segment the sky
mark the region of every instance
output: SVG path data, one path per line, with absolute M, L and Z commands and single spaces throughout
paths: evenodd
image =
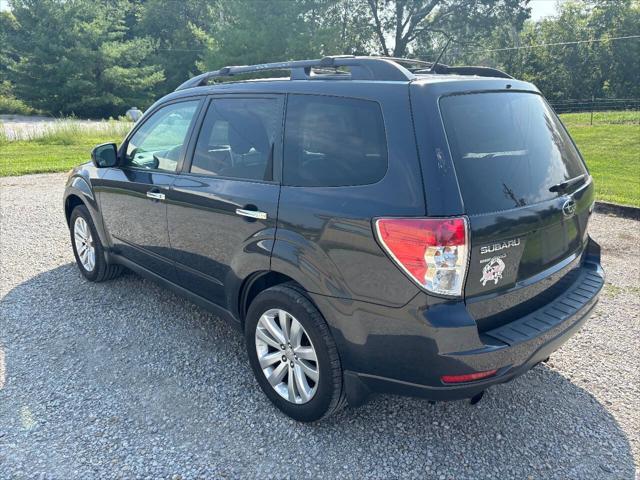
M 564 2 L 561 0 L 531 0 L 529 4 L 532 13 L 531 18 L 536 21 L 542 18 L 550 16 L 555 14 L 557 10 L 557 4 Z

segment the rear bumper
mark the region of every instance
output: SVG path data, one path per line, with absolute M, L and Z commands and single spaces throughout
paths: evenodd
M 498 369 L 497 374 L 489 379 L 456 385 L 425 385 L 406 382 L 391 378 L 346 371 L 346 384 L 351 404 L 358 404 L 365 400 L 362 396 L 367 396 L 375 392 L 422 397 L 432 400 L 454 400 L 472 397 L 493 385 L 506 382 L 524 373 L 547 358 L 572 336 L 588 318 L 598 299 L 596 299 L 587 306 L 566 319 L 555 328 L 527 341 L 514 345 L 504 344 L 495 348 L 492 343 L 480 351 L 462 352 L 450 355 L 453 364 L 462 361 L 466 366 L 481 365 L 476 371 Z M 450 374 L 451 370 L 445 368 L 441 374 Z M 459 374 L 468 373 L 475 369 L 471 368 Z
M 472 397 L 495 384 L 506 382 L 524 373 L 547 358 L 574 334 L 587 319 L 597 303 L 599 293 L 604 283 L 604 273 L 600 265 L 599 246 L 591 241 L 574 282 L 559 296 L 541 308 L 500 327 L 481 333 L 462 302 L 435 301 L 426 295 L 420 295 L 400 309 L 338 301 L 314 297 L 334 331 L 345 372 L 345 386 L 349 403 L 355 405 L 363 403 L 370 394 L 379 392 L 422 397 L 432 400 L 452 400 Z M 459 375 L 496 369 L 498 373 L 484 380 L 458 384 L 446 384 L 441 381 L 441 375 Z M 326 309 L 334 310 L 327 314 Z

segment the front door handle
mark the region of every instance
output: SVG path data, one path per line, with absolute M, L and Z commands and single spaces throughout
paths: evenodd
M 156 200 L 164 200 L 165 198 L 165 194 L 153 190 L 151 191 L 146 192 L 146 196 L 149 198 Z
M 266 220 L 267 218 L 267 214 L 266 212 L 251 210 L 241 209 L 239 208 L 235 211 L 237 215 L 238 215 L 255 219 Z

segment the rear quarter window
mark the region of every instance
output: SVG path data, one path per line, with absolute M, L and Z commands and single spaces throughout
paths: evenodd
M 520 92 L 497 92 L 454 95 L 440 99 L 440 108 L 465 208 L 468 214 L 478 214 L 511 209 L 541 202 L 556 197 L 561 194 L 549 190 L 553 185 L 586 174 L 586 169 L 574 145 L 555 114 L 538 94 Z
M 287 111 L 285 127 L 284 148 L 283 183 L 292 186 L 343 186 L 372 184 L 383 178 L 387 169 L 387 146 L 382 113 L 378 103 L 360 99 L 311 95 L 290 95 L 287 102 Z

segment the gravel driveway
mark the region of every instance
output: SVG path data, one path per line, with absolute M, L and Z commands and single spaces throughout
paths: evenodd
M 132 273 L 99 286 L 84 281 L 74 265 L 61 206 L 64 175 L 54 174 L 0 179 L 1 226 L 0 246 L 0 478 L 233 478 L 242 477 L 307 478 L 536 478 L 633 479 L 640 459 L 640 297 L 639 222 L 596 214 L 590 231 L 602 245 L 608 279 L 601 302 L 583 330 L 545 363 L 511 383 L 490 389 L 477 407 L 464 402 L 434 404 L 411 398 L 379 397 L 362 408 L 346 410 L 319 424 L 303 425 L 286 418 L 268 403 L 253 379 L 240 336 L 213 315 Z

